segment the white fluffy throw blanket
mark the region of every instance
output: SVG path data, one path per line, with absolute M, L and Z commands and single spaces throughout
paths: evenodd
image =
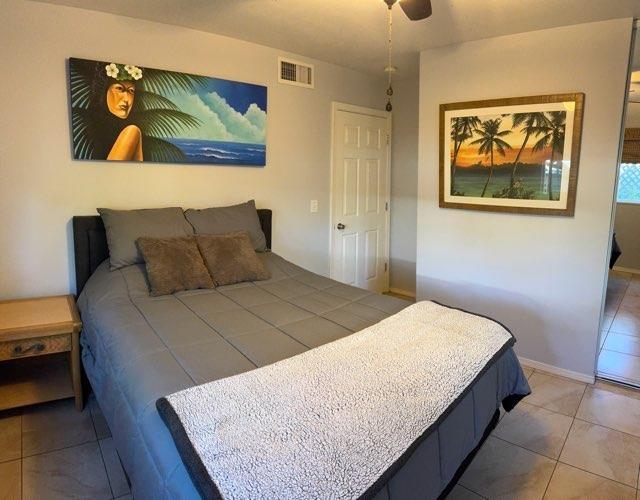
M 359 498 L 439 419 L 491 361 L 513 343 L 513 337 L 504 327 L 491 320 L 431 302 L 420 302 L 360 332 L 265 367 L 188 389 L 158 400 L 158 407 L 168 425 L 200 491 L 205 497 L 231 499 L 270 498 Z

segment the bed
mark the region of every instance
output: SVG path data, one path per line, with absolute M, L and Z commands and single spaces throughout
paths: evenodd
M 266 281 L 244 283 L 207 290 L 186 291 L 163 297 L 150 297 L 143 265 L 133 265 L 114 271 L 108 269 L 105 229 L 99 216 L 73 217 L 76 276 L 79 309 L 84 323 L 81 338 L 83 365 L 96 397 L 112 432 L 115 444 L 131 483 L 134 498 L 198 498 L 198 492 L 182 460 L 171 435 L 155 407 L 158 399 L 189 387 L 255 369 L 298 354 L 361 330 L 409 306 L 404 300 L 348 286 L 308 271 L 269 251 L 258 254 L 273 276 Z M 510 410 L 529 389 L 515 354 L 509 346 L 497 356 L 442 416 L 435 427 L 405 458 L 372 496 L 378 499 L 435 498 L 445 496 L 497 422 L 501 403 Z M 268 249 L 271 245 L 271 210 L 258 210 Z

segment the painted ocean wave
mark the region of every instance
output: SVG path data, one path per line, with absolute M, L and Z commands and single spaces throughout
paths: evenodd
M 185 155 L 190 163 L 233 165 L 266 166 L 266 145 L 205 140 L 187 139 L 170 139 L 170 142 L 179 148 Z

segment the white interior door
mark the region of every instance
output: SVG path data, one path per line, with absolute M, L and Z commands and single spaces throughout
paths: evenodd
M 378 292 L 388 291 L 389 213 L 389 118 L 379 111 L 334 104 L 333 131 L 332 185 L 331 278 L 345 283 Z

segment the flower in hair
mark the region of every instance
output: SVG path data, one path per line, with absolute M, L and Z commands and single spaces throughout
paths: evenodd
M 107 76 L 117 79 L 119 71 L 118 67 L 115 63 L 111 63 L 105 66 Z

